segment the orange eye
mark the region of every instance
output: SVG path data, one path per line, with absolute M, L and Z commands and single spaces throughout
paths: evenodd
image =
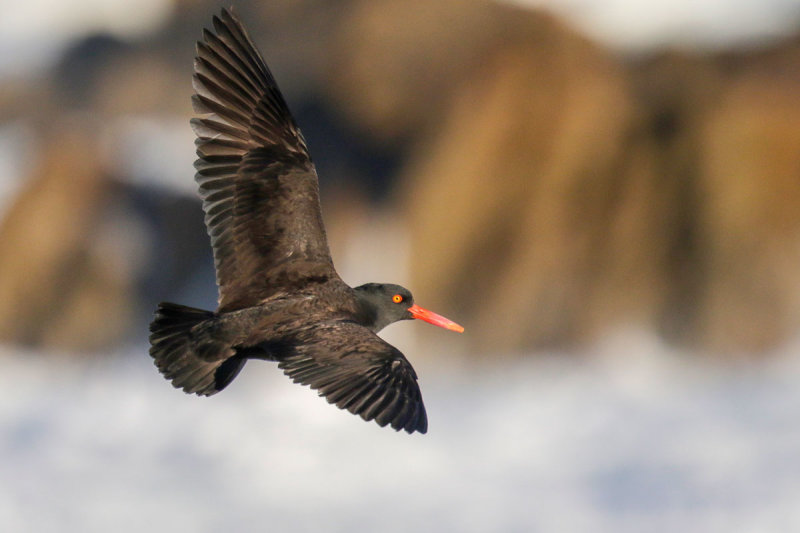
M 400 303 L 403 301 L 403 297 L 399 294 L 395 294 L 392 298 L 392 301 L 395 303 Z

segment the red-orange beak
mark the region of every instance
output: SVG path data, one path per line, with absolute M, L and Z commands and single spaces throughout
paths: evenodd
M 419 319 L 440 327 L 460 333 L 464 331 L 464 328 L 456 323 L 442 316 L 420 307 L 414 303 L 408 310 L 415 319 Z

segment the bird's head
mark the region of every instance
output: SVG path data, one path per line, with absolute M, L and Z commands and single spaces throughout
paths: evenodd
M 354 288 L 368 316 L 368 327 L 376 332 L 390 324 L 400 320 L 419 319 L 443 328 L 458 332 L 464 332 L 463 327 L 444 317 L 414 304 L 413 296 L 409 290 L 399 285 L 378 283 L 370 283 Z

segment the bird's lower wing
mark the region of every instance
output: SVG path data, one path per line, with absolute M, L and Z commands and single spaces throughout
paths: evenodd
M 401 352 L 367 329 L 352 322 L 327 322 L 303 333 L 293 340 L 285 355 L 280 358 L 279 367 L 297 383 L 308 385 L 331 403 L 362 417 L 365 421 L 375 420 L 381 427 L 389 425 L 396 430 L 404 430 L 409 433 L 427 431 L 427 418 L 415 371 Z

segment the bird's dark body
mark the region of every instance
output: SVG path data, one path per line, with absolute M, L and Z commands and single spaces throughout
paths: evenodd
M 193 106 L 204 117 L 191 120 L 197 139 L 196 175 L 214 256 L 220 302 L 216 313 L 169 303 L 160 304 L 150 328 L 151 355 L 164 376 L 187 393 L 211 395 L 227 387 L 250 358 L 277 361 L 279 367 L 296 382 L 311 386 L 331 403 L 378 424 L 410 432 L 427 430 L 427 418 L 415 372 L 402 353 L 374 334 L 397 320 L 419 318 L 458 331 L 460 326 L 414 305 L 410 291 L 393 284 L 367 284 L 352 289 L 337 275 L 332 262 L 320 210 L 318 178 L 304 140 L 272 76 L 239 20 L 227 9 L 213 19 L 215 32 L 204 30 L 195 61 Z

